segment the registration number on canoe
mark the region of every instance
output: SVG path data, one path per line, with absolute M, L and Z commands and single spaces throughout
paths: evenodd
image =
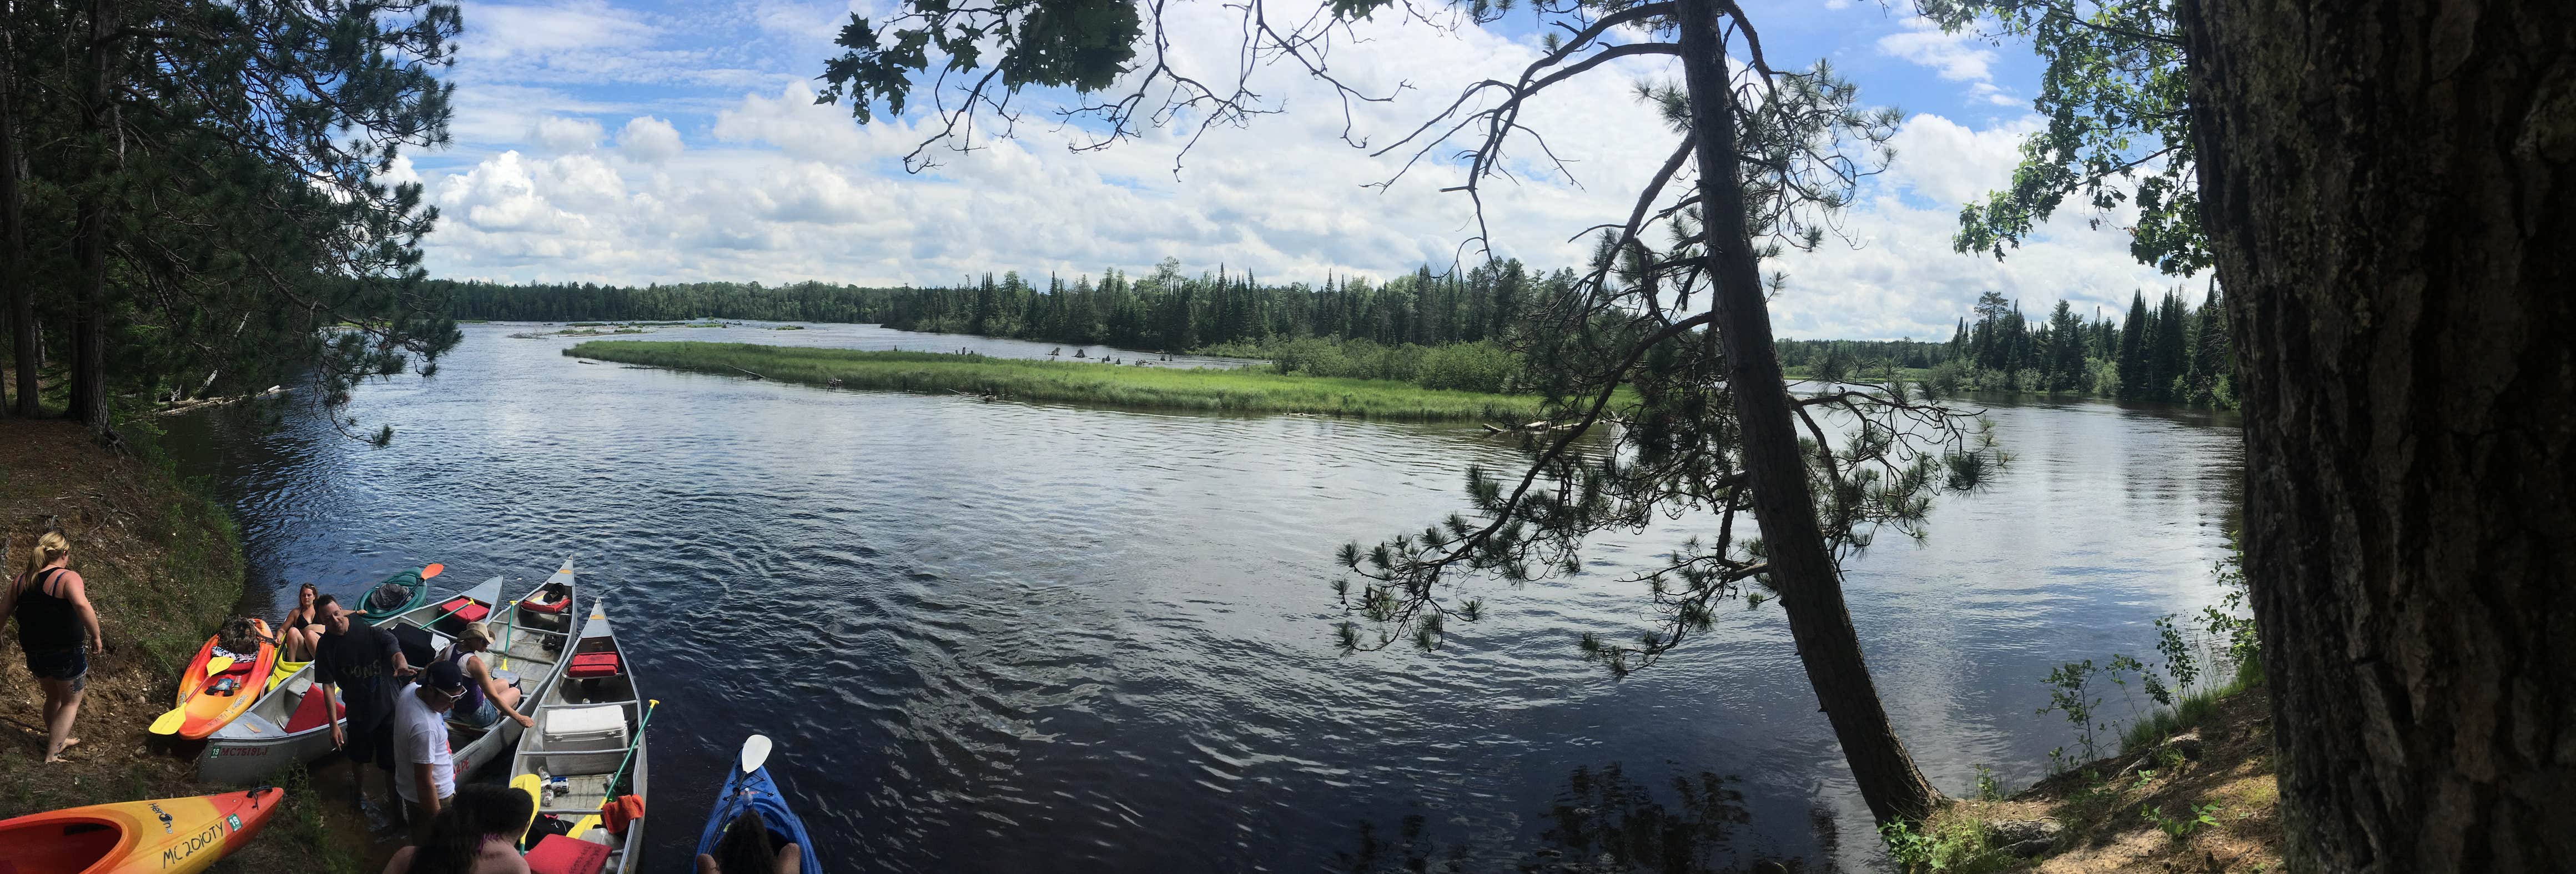
M 266 747 L 247 746 L 222 748 L 214 754 L 219 757 L 252 756 L 265 756 L 268 751 Z

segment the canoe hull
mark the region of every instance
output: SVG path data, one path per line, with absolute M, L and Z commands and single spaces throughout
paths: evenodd
M 28 815 L 0 822 L 0 869 L 13 869 L 21 874 L 197 874 L 249 843 L 280 807 L 285 793 L 271 786 L 242 792 L 96 805 Z

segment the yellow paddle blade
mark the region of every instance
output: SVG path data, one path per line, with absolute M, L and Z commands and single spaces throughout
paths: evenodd
M 528 821 L 522 827 L 523 840 L 527 830 L 532 827 L 537 808 L 541 805 L 540 782 L 535 774 L 523 774 L 513 778 L 510 783 L 511 788 L 524 792 L 530 797 L 532 804 Z
M 602 818 L 596 814 L 584 816 L 574 824 L 566 837 L 578 840 L 588 829 L 602 826 Z
M 235 662 L 234 658 L 218 656 L 209 660 L 206 667 L 206 675 L 210 677 L 220 674 L 231 667 Z
M 180 707 L 168 711 L 156 718 L 149 728 L 150 733 L 158 735 L 173 735 L 181 726 L 185 720 L 185 707 Z

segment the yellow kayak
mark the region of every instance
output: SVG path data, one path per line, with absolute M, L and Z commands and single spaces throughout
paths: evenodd
M 95 805 L 27 815 L 0 822 L 0 871 L 36 874 L 197 874 L 248 843 L 283 804 L 283 792 L 273 786 L 241 792 Z

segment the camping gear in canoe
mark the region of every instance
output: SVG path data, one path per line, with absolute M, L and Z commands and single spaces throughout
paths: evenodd
M 696 853 L 711 854 L 727 828 L 741 812 L 754 810 L 762 818 L 774 842 L 782 841 L 797 844 L 801 855 L 801 873 L 820 874 L 821 870 L 813 844 L 802 821 L 794 812 L 764 766 L 773 744 L 766 736 L 755 734 L 748 737 L 711 810 Z
M 263 693 L 278 654 L 275 644 L 259 642 L 255 653 L 234 653 L 218 648 L 219 637 L 210 637 L 181 677 L 177 707 L 161 715 L 149 727 L 152 734 L 173 735 L 188 740 L 201 740 L 248 710 Z
M 530 715 L 547 690 L 560 680 L 560 663 L 571 639 L 572 622 L 562 611 L 523 606 L 568 603 L 576 594 L 573 560 L 567 557 L 555 572 L 514 601 L 501 601 L 504 579 L 497 577 L 458 594 L 406 612 L 384 626 L 395 635 L 409 664 L 425 666 L 445 653 L 468 622 L 483 621 L 493 644 L 479 656 L 498 679 L 522 690 L 517 711 Z M 465 714 L 451 713 L 448 725 L 456 773 L 460 780 L 495 762 L 505 760 L 526 729 L 504 715 L 488 725 L 478 725 L 464 719 Z
M 586 667 L 584 677 L 567 674 L 547 689 L 532 714 L 538 725 L 523 738 L 512 763 L 511 784 L 538 795 L 538 818 L 572 823 L 572 834 L 542 839 L 529 859 L 533 870 L 540 861 L 549 865 L 540 874 L 557 872 L 555 859 L 579 861 L 582 854 L 565 852 L 560 840 L 586 841 L 609 849 L 601 871 L 624 874 L 637 870 L 635 849 L 642 847 L 644 820 L 641 814 L 649 777 L 644 729 L 649 725 L 650 705 L 638 695 L 633 661 L 625 657 L 600 602 L 595 600 L 564 660 L 567 666 L 578 660 Z
M 195 874 L 245 846 L 281 806 L 284 793 L 273 786 L 248 791 L 69 808 L 0 821 L 0 870 L 28 874 Z
M 358 620 L 371 624 L 382 624 L 390 618 L 417 608 L 429 598 L 428 580 L 439 575 L 444 569 L 442 564 L 433 563 L 417 570 L 398 573 L 388 577 L 358 600 Z

